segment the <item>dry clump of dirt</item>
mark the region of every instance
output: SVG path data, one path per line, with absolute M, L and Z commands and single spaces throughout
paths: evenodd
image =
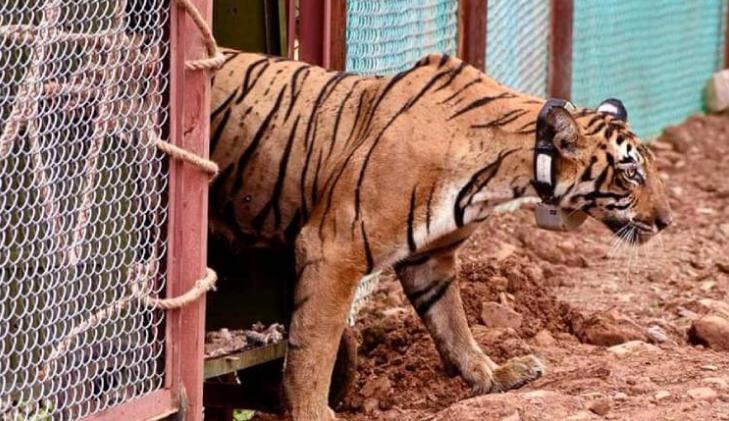
M 675 224 L 643 248 L 611 248 L 612 237 L 603 226 L 591 220 L 576 232 L 557 233 L 536 229 L 530 209 L 495 216 L 473 237 L 460 253 L 458 278 L 469 323 L 480 346 L 498 363 L 519 355 L 534 353 L 547 362 L 548 374 L 523 388 L 503 394 L 475 397 L 459 377 L 447 377 L 428 334 L 403 295 L 399 285 L 392 275 L 386 273 L 370 303 L 362 312 L 356 327 L 361 340 L 357 392 L 348 398 L 339 413 L 348 419 L 396 419 L 400 421 L 422 419 L 628 419 L 639 420 L 678 419 L 686 420 L 729 419 L 729 351 L 716 349 L 723 345 L 722 326 L 703 339 L 700 333 L 714 322 L 706 322 L 707 316 L 729 321 L 727 294 L 729 290 L 729 121 L 724 117 L 694 116 L 679 126 L 668 128 L 663 136 L 651 145 L 673 209 Z M 499 313 L 502 326 L 485 326 L 482 312 Z

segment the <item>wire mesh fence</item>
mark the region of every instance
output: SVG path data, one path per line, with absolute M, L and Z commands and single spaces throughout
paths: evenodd
M 347 49 L 346 70 L 370 75 L 375 74 L 386 75 L 403 71 L 411 67 L 426 54 L 436 52 L 455 55 L 457 45 L 457 18 L 458 0 L 426 0 L 422 1 L 406 0 L 381 1 L 361 0 L 347 0 L 347 17 L 346 40 Z
M 632 128 L 640 135 L 647 138 L 657 135 L 664 126 L 677 123 L 691 113 L 701 111 L 703 107 L 702 88 L 712 73 L 722 67 L 727 0 L 698 0 L 689 2 L 665 0 L 655 2 L 574 0 L 572 91 L 572 101 L 579 105 L 593 106 L 606 97 L 614 96 L 622 99 L 629 111 Z
M 166 195 L 166 168 L 155 148 L 155 140 L 165 136 L 167 117 L 164 97 L 168 81 L 166 69 L 168 2 L 164 0 L 3 0 L 0 5 L 0 418 L 12 420 L 31 419 L 71 420 L 81 418 L 164 387 L 163 315 L 127 298 L 140 289 L 156 294 L 163 288 L 165 247 Z M 96 317 L 114 308 L 108 317 Z
M 522 0 L 520 1 L 488 1 L 487 8 L 486 73 L 496 80 L 518 91 L 543 97 L 547 95 L 547 81 L 549 54 L 550 10 L 550 2 L 542 0 Z

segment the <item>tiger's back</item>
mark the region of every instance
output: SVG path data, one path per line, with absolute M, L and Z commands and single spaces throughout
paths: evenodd
M 221 174 L 211 185 L 211 231 L 240 246 L 290 242 L 317 202 L 327 174 L 345 146 L 345 137 L 350 137 L 356 116 L 352 112 L 355 107 L 354 88 L 367 89 L 380 83 L 379 79 L 332 72 L 300 62 L 260 55 L 228 51 L 229 59 L 215 77 L 212 94 L 211 134 L 211 158 L 221 167 Z

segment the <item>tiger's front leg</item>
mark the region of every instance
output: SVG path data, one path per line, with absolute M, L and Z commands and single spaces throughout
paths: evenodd
M 296 263 L 299 278 L 296 285 L 294 307 L 289 335 L 289 343 L 284 376 L 284 390 L 291 415 L 295 421 L 322 421 L 335 419 L 334 412 L 329 408 L 327 400 L 336 354 L 357 283 L 363 274 L 362 268 L 352 262 L 358 261 L 356 252 L 345 244 L 331 243 L 323 244 L 312 228 L 303 227 L 296 244 Z
M 447 371 L 454 374 L 458 373 L 479 393 L 501 392 L 521 386 L 541 376 L 544 371 L 544 365 L 535 357 L 530 355 L 511 359 L 501 366 L 494 363 L 480 348 L 474 339 L 468 326 L 460 295 L 456 277 L 456 268 L 455 247 L 449 247 L 432 254 L 426 253 L 404 261 L 396 265 L 395 269 L 407 296 L 429 331 Z

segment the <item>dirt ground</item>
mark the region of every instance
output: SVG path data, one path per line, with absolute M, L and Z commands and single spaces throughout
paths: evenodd
M 715 313 L 729 319 L 729 250 L 729 118 L 691 116 L 684 124 L 669 129 L 653 146 L 674 212 L 674 224 L 644 247 L 615 249 L 609 231 L 591 220 L 574 233 L 555 233 L 536 229 L 530 209 L 494 216 L 460 252 L 459 279 L 470 324 L 481 347 L 498 363 L 519 355 L 535 353 L 547 364 L 546 376 L 520 389 L 501 394 L 474 397 L 460 377 L 446 378 L 432 341 L 391 275 L 386 274 L 355 326 L 361 341 L 357 389 L 337 412 L 346 419 L 449 420 L 572 420 L 607 419 L 656 420 L 671 419 L 692 420 L 729 419 L 729 337 L 720 330 L 707 340 L 688 334 L 693 323 L 707 313 Z M 496 326 L 485 327 L 480 316 L 483 310 L 496 317 Z

